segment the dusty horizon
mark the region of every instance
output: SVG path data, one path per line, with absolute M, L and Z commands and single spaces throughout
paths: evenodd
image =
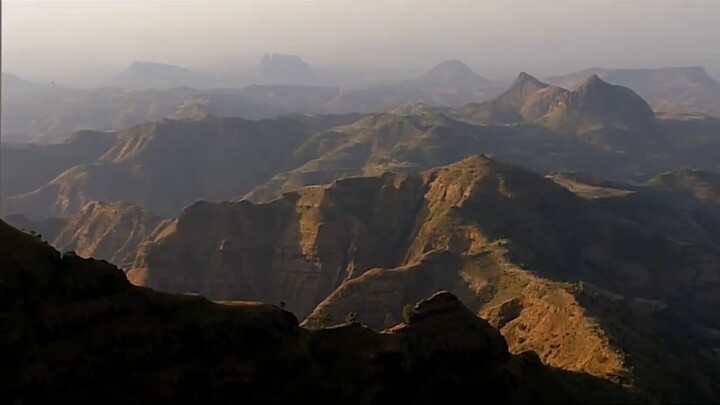
M 444 60 L 461 59 L 480 74 L 505 81 L 523 70 L 542 77 L 593 67 L 627 68 L 701 65 L 717 77 L 720 73 L 720 30 L 715 17 L 720 14 L 720 2 L 664 0 L 650 1 L 516 1 L 509 5 L 504 2 L 457 0 L 446 2 L 397 0 L 392 2 L 368 0 L 361 3 L 344 0 L 319 0 L 297 1 L 276 0 L 212 1 L 35 1 L 16 0 L 2 2 L 2 70 L 32 80 L 53 80 L 71 83 L 102 79 L 123 69 L 134 61 L 167 63 L 198 69 L 255 64 L 264 53 L 297 54 L 312 66 L 412 69 L 425 70 Z

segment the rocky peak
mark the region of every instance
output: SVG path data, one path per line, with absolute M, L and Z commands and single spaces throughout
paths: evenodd
M 448 291 L 439 291 L 430 297 L 419 302 L 414 307 L 407 324 L 394 328 L 393 332 L 405 335 L 413 342 L 420 334 L 423 338 L 415 344 L 411 344 L 411 348 L 416 351 L 415 355 L 421 358 L 436 358 L 444 355 L 445 348 L 450 347 L 459 348 L 467 360 L 480 358 L 487 359 L 501 359 L 509 356 L 508 346 L 503 336 L 485 320 L 478 317 L 463 305 L 457 297 Z
M 528 98 L 540 90 L 549 87 L 549 85 L 522 71 L 511 85 L 499 98 L 510 105 L 521 108 Z
M 543 82 L 531 75 L 525 72 L 521 72 L 513 82 L 509 88 L 512 89 L 518 87 L 526 87 L 528 86 L 536 88 L 544 88 L 549 86 L 548 84 Z
M 435 293 L 430 297 L 419 302 L 414 306 L 413 313 L 410 318 L 410 323 L 421 321 L 424 319 L 438 315 L 461 311 L 465 308 L 455 295 L 445 290 Z
M 585 81 L 584 86 L 599 86 L 605 84 L 609 84 L 600 79 L 600 78 L 598 74 L 593 74 Z
M 643 124 L 653 121 L 655 117 L 652 109 L 645 100 L 629 88 L 608 83 L 602 80 L 597 74 L 593 74 L 574 91 L 567 94 L 559 99 L 557 104 L 566 111 L 585 121 L 597 121 L 604 124 L 617 124 L 630 125 Z
M 604 91 L 609 92 L 613 91 L 612 87 L 619 87 L 606 82 L 600 78 L 598 74 L 593 74 L 586 79 L 583 83 L 579 85 L 575 92 L 580 93 L 586 93 L 595 91 L 598 92 Z

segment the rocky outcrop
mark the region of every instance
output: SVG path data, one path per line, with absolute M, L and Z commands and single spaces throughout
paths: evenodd
M 23 234 L 0 221 L 0 315 L 12 333 L 3 334 L 0 399 L 4 402 L 85 402 L 104 397 L 113 403 L 161 401 L 281 403 L 313 395 L 312 400 L 364 404 L 409 400 L 415 403 L 434 403 L 450 395 L 476 395 L 479 389 L 486 399 L 504 403 L 608 400 L 633 402 L 640 398 L 621 388 L 581 374 L 566 373 L 543 366 L 534 353 L 510 354 L 499 332 L 464 308 L 454 296 L 443 291 L 416 305 L 409 324 L 379 333 L 354 323 L 315 331 L 298 327 L 295 316 L 273 305 L 245 302 L 213 303 L 199 296 L 173 295 L 131 286 L 120 271 L 108 263 L 60 254 L 31 235 Z M 572 388 L 581 381 L 584 389 Z

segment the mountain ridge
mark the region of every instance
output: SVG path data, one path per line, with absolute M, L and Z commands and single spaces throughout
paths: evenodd
M 478 123 L 498 123 L 503 124 L 525 122 L 541 125 L 563 132 L 582 132 L 597 126 L 620 127 L 641 127 L 651 125 L 655 118 L 653 111 L 642 98 L 628 88 L 612 85 L 604 81 L 597 75 L 591 75 L 576 90 L 568 90 L 542 82 L 529 74 L 522 72 L 505 92 L 493 100 L 480 104 L 471 104 L 456 110 L 455 115 Z
M 665 112 L 682 114 L 705 113 L 716 116 L 720 115 L 720 84 L 708 74 L 702 66 L 683 66 L 649 69 L 617 69 L 593 68 L 570 74 L 548 78 L 548 82 L 568 88 L 575 88 L 579 82 L 594 74 L 598 75 L 604 80 L 610 83 L 631 88 L 651 103 L 656 110 Z

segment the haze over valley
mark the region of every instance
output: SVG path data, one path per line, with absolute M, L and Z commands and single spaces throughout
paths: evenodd
M 720 3 L 708 1 L 553 2 L 381 1 L 87 2 L 17 0 L 3 3 L 2 97 L 0 111 L 0 305 L 1 403 L 135 401 L 284 403 L 295 400 L 368 404 L 395 402 L 436 403 L 461 396 L 506 403 L 717 403 L 720 399 L 720 26 Z

